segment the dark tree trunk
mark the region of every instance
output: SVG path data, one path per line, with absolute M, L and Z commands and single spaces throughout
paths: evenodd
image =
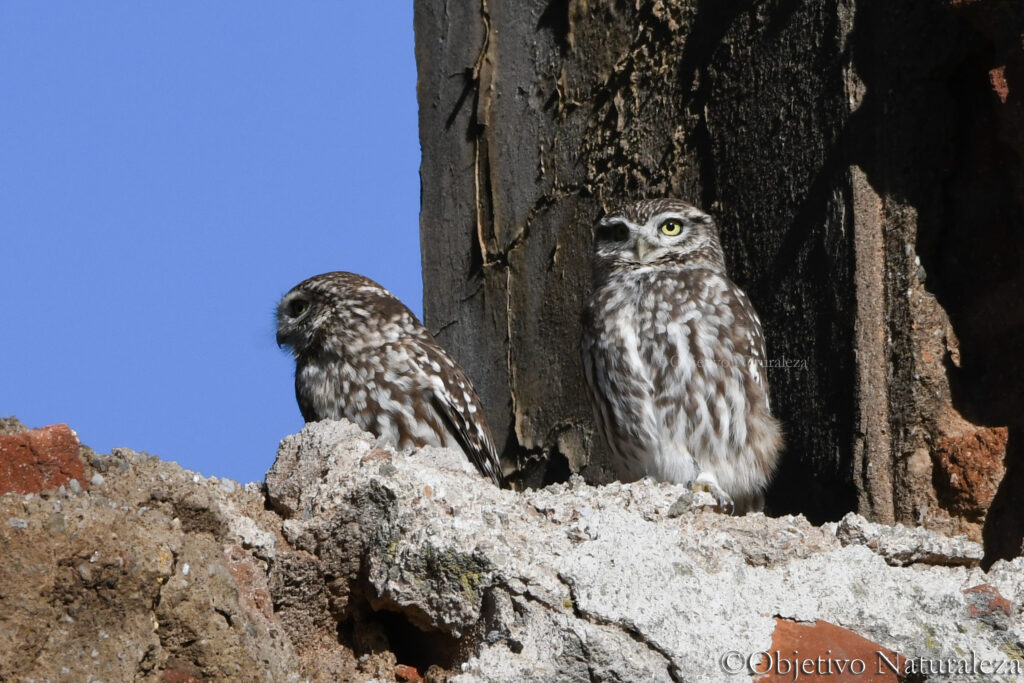
M 991 554 L 1012 555 L 1020 551 L 1020 521 L 1004 499 L 1020 456 L 1024 383 L 1024 175 L 1020 158 L 1024 148 L 1024 10 L 1001 2 L 766 0 L 463 2 L 415 0 L 423 182 L 421 223 L 427 324 L 464 365 L 478 387 L 500 447 L 533 486 L 578 472 L 596 482 L 610 478 L 603 447 L 593 429 L 578 356 L 579 312 L 590 287 L 591 225 L 605 207 L 627 199 L 664 195 L 684 198 L 714 214 L 720 227 L 732 277 L 750 294 L 767 330 L 773 405 L 786 428 L 787 448 L 768 500 L 771 513 L 801 512 L 819 522 L 855 510 L 881 522 L 901 521 L 979 535 L 1007 457 L 1010 473 L 998 496 L 985 534 Z

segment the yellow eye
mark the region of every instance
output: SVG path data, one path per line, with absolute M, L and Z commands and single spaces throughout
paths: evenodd
M 681 222 L 675 219 L 668 219 L 660 225 L 660 232 L 667 236 L 677 236 L 681 234 L 683 227 Z

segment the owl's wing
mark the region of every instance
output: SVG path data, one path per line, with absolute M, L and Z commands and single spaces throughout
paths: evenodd
M 603 303 L 594 299 L 584 310 L 582 325 L 581 351 L 586 383 L 597 423 L 613 453 L 619 458 L 619 464 L 634 474 L 642 474 L 642 463 L 646 456 L 659 448 L 652 398 L 656 393 L 650 375 L 651 368 L 647 367 L 640 356 L 639 339 L 630 327 L 622 322 L 604 317 L 598 312 Z
M 735 312 L 735 323 L 732 329 L 734 346 L 746 356 L 751 377 L 763 389 L 766 409 L 770 411 L 770 405 L 765 368 L 767 361 L 766 344 L 759 317 L 746 293 L 730 281 L 727 283 L 729 291 L 738 304 L 738 308 Z
M 455 439 L 478 471 L 489 478 L 498 486 L 504 486 L 499 459 L 488 432 L 482 407 L 469 379 L 452 358 L 437 345 L 428 345 L 426 349 L 428 361 L 433 365 L 441 368 L 440 376 L 444 386 L 443 391 L 431 390 L 430 403 L 447 430 Z
M 319 421 L 322 417 L 318 415 L 311 400 L 302 392 L 301 387 L 300 372 L 297 368 L 295 380 L 295 393 L 298 405 L 305 422 L 312 422 Z
M 431 397 L 435 409 L 449 431 L 456 439 L 476 468 L 500 487 L 503 483 L 497 454 L 488 436 L 480 430 L 477 424 L 466 420 L 466 416 L 459 407 L 454 405 L 447 396 L 440 396 L 436 393 Z

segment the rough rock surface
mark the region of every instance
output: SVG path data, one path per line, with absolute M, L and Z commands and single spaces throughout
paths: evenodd
M 987 574 L 976 567 L 981 547 L 965 539 L 948 539 L 924 530 L 870 524 L 853 514 L 837 524 L 814 527 L 801 517 L 723 516 L 709 506 L 710 498 L 676 486 L 643 482 L 592 487 L 580 479 L 522 493 L 498 489 L 464 470 L 460 454 L 438 448 L 398 454 L 346 422 L 323 422 L 285 439 L 264 488 L 194 475 L 170 463 L 122 449 L 103 457 L 83 448 L 91 489 L 0 496 L 0 680 L 342 680 L 579 681 L 744 680 L 748 658 L 757 673 L 787 679 L 761 652 L 852 652 L 874 671 L 878 651 L 925 664 L 968 656 L 1009 667 L 1021 659 L 1024 559 L 997 562 Z
M 80 462 L 91 483 L 91 489 L 63 487 L 26 494 L 11 493 L 0 497 L 0 671 L 0 681 L 299 680 L 290 639 L 274 614 L 267 585 L 267 568 L 274 557 L 276 518 L 264 510 L 263 496 L 257 487 L 240 488 L 236 482 L 202 477 L 156 458 L 124 449 L 102 456 L 84 448 Z M 35 430 L 22 436 L 41 435 L 46 430 Z

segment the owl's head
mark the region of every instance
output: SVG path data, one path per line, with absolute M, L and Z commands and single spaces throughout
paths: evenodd
M 335 304 L 331 291 L 326 286 L 326 274 L 305 281 L 297 285 L 281 298 L 276 310 L 277 326 L 276 340 L 280 347 L 289 346 L 297 358 L 311 349 L 322 345 L 321 335 L 331 327 Z
M 369 278 L 351 272 L 337 271 L 314 276 L 298 284 L 283 296 L 277 307 L 277 344 L 291 348 L 296 358 L 307 357 L 324 352 L 342 353 L 352 343 L 362 344 L 373 343 L 372 335 L 381 343 L 404 336 L 429 335 L 421 326 L 413 313 L 387 290 Z
M 600 278 L 620 269 L 635 269 L 639 267 L 668 268 L 704 268 L 725 273 L 725 264 L 716 226 L 710 216 L 693 206 L 678 200 L 666 198 L 640 201 L 620 207 L 609 212 L 597 222 L 594 233 L 595 275 Z

